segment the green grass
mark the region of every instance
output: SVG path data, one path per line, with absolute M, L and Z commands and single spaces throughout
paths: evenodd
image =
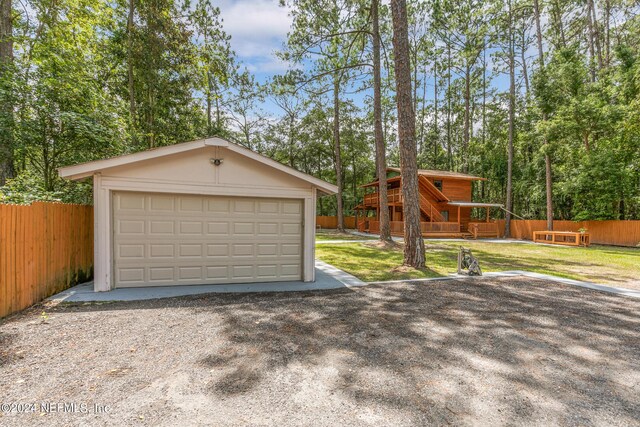
M 335 231 L 322 230 L 316 233 L 316 241 L 341 240 L 373 240 L 376 238 L 356 235 L 348 233 L 339 233 Z
M 402 248 L 390 249 L 381 249 L 366 243 L 323 244 L 316 247 L 316 257 L 354 275 L 364 281 L 377 281 L 445 276 L 457 271 L 457 255 L 460 245 L 472 249 L 484 272 L 494 271 L 523 270 L 553 275 L 568 278 L 629 287 L 640 287 L 640 249 L 599 246 L 593 246 L 589 248 L 579 248 L 518 243 L 490 243 L 478 241 L 454 242 L 426 241 L 427 255 L 427 269 L 419 270 L 402 267 Z

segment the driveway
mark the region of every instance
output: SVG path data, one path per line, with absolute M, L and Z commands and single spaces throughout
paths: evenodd
M 16 408 L 0 416 L 1 425 L 57 425 L 80 424 L 103 425 L 426 425 L 640 425 L 640 302 L 635 299 L 528 278 L 484 278 L 369 286 L 343 290 L 271 294 L 219 294 L 146 301 L 63 305 L 46 309 L 36 308 L 0 322 L 0 403 L 38 403 L 34 413 L 18 413 Z M 39 402 L 86 405 L 87 411 L 44 413 Z

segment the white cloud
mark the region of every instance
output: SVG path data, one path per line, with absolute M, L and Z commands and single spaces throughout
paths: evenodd
M 297 66 L 286 61 L 282 60 L 273 55 L 265 57 L 253 57 L 245 63 L 245 66 L 250 73 L 265 73 L 272 74 L 283 73 L 286 71 L 296 67 Z
M 280 49 L 285 40 L 291 24 L 291 19 L 288 15 L 288 8 L 280 7 L 277 0 L 227 0 L 219 3 L 225 31 L 231 36 L 231 45 L 241 59 L 250 67 L 264 65 L 265 69 L 260 71 L 271 72 L 280 71 L 286 68 L 286 64 L 274 57 L 274 51 Z

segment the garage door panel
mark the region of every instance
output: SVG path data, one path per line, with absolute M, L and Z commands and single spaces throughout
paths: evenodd
M 175 267 L 151 267 L 148 269 L 149 273 L 149 281 L 154 282 L 159 282 L 166 281 L 170 282 L 175 280 Z
M 130 258 L 141 259 L 145 259 L 145 245 L 141 244 L 122 244 L 118 246 L 118 252 L 117 256 L 120 258 L 125 258 L 132 259 Z
M 229 222 L 223 222 L 217 221 L 215 222 L 208 222 L 207 227 L 207 234 L 211 236 L 229 236 L 230 226 Z
M 282 223 L 281 226 L 281 234 L 286 235 L 299 236 L 301 233 L 301 223 L 296 223 L 288 222 L 286 223 Z
M 174 235 L 175 231 L 175 225 L 174 221 L 170 220 L 148 220 L 149 226 L 149 234 L 154 235 Z
M 202 213 L 204 210 L 204 202 L 203 198 L 199 197 L 189 197 L 181 196 L 179 199 L 179 212 L 184 213 Z
M 144 220 L 116 220 L 115 223 L 115 231 L 120 235 L 143 235 L 145 232 L 145 224 Z
M 144 212 L 145 208 L 145 199 L 144 195 L 136 193 L 123 193 L 118 199 L 116 206 L 120 211 L 140 211 Z
M 228 197 L 165 195 L 119 192 L 114 194 L 114 250 L 116 287 L 153 286 L 178 284 L 241 283 L 260 281 L 300 280 L 302 271 L 302 200 L 254 199 Z
M 172 213 L 175 209 L 175 198 L 172 196 L 155 195 L 151 195 L 147 197 L 149 205 L 149 209 L 146 210 L 152 212 L 159 214 L 163 212 L 167 212 Z
M 233 207 L 232 212 L 236 214 L 255 214 L 255 200 L 235 200 L 231 202 Z
M 149 258 L 173 258 L 175 255 L 175 245 L 172 243 L 149 243 Z

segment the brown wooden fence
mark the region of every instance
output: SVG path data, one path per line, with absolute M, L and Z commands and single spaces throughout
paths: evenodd
M 73 285 L 91 277 L 93 265 L 93 208 L 89 206 L 55 203 L 36 202 L 30 205 L 0 205 L 0 317 L 19 311 Z
M 586 229 L 590 235 L 591 243 L 598 244 L 636 247 L 640 246 L 640 220 L 618 220 L 596 221 L 583 221 L 579 222 L 560 220 L 554 221 L 554 230 L 561 231 L 577 231 L 582 228 Z M 511 229 L 511 237 L 517 239 L 532 240 L 533 232 L 546 230 L 546 220 L 512 220 Z M 335 229 L 337 225 L 337 218 L 334 216 L 317 216 L 317 226 L 323 228 Z M 345 226 L 348 228 L 356 228 L 355 221 L 355 217 L 345 217 Z M 497 220 L 500 236 L 504 236 L 504 220 Z
M 590 235 L 591 243 L 608 245 L 629 246 L 635 247 L 640 245 L 640 220 L 609 220 L 607 221 L 583 221 L 579 222 L 567 221 L 554 221 L 554 230 L 559 231 L 577 231 L 582 228 L 586 229 Z M 511 237 L 518 239 L 532 240 L 533 232 L 546 230 L 546 220 L 512 220 L 511 225 Z M 504 220 L 497 220 L 501 237 L 504 233 Z
M 316 216 L 316 225 L 318 228 L 333 229 L 337 228 L 337 216 Z M 345 223 L 345 227 L 349 229 L 355 229 L 356 227 L 355 216 L 345 216 L 344 219 Z

